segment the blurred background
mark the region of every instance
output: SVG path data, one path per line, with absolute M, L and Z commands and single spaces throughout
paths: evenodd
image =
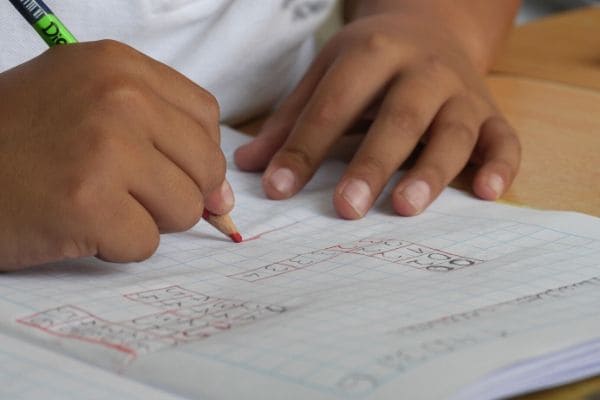
M 600 7 L 600 0 L 524 0 L 523 5 L 516 21 L 517 24 L 523 24 L 531 21 L 554 13 L 567 11 L 576 8 L 596 5 Z M 336 9 L 332 14 L 330 18 L 325 24 L 317 36 L 317 40 L 320 45 L 335 32 L 337 31 L 342 24 L 341 1 L 338 0 Z M 489 1 L 503 1 L 501 0 L 486 0 Z
M 559 12 L 578 7 L 595 5 L 599 5 L 600 1 L 596 0 L 525 0 L 517 21 L 518 24 L 522 24 L 549 14 Z

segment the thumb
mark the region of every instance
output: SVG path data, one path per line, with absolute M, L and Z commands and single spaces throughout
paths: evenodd
M 217 190 L 215 190 L 206 196 L 204 205 L 207 210 L 216 215 L 221 215 L 229 213 L 233 209 L 235 202 L 233 191 L 230 185 L 226 179 Z

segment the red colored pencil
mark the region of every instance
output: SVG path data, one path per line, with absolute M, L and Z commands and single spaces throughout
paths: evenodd
M 234 223 L 229 214 L 221 215 L 216 215 L 205 209 L 203 213 L 203 218 L 210 224 L 216 228 L 221 232 L 229 237 L 233 242 L 237 243 L 241 243 L 243 239 L 237 228 Z

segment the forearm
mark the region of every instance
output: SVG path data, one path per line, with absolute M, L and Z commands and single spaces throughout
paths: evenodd
M 347 20 L 351 20 L 376 14 L 391 13 L 422 19 L 424 24 L 448 30 L 459 38 L 463 44 L 469 56 L 478 69 L 484 71 L 490 68 L 493 62 L 496 52 L 509 31 L 521 1 L 517 0 L 486 1 L 474 0 L 345 0 L 344 14 Z

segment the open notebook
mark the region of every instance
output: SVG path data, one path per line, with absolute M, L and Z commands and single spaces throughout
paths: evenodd
M 384 399 L 495 398 L 600 373 L 600 219 L 573 213 L 544 212 L 475 200 L 465 193 L 448 189 L 425 214 L 411 219 L 394 216 L 385 196 L 365 220 L 351 222 L 337 219 L 331 205 L 331 189 L 343 170 L 343 165 L 330 161 L 300 195 L 283 203 L 266 200 L 262 194 L 259 175 L 239 172 L 231 163 L 229 177 L 238 197 L 234 218 L 248 242 L 234 245 L 204 222 L 186 233 L 164 236 L 158 253 L 145 263 L 118 266 L 91 259 L 56 264 L 19 273 L 0 275 L 0 398 L 111 399 Z M 224 149 L 228 154 L 246 138 L 224 127 Z

